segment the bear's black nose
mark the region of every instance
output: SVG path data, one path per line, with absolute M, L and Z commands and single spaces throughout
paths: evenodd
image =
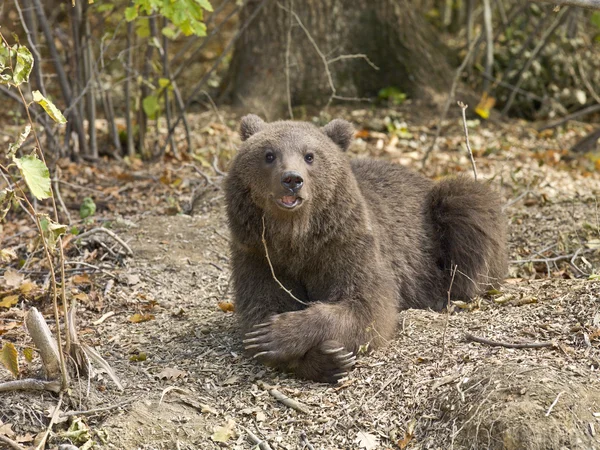
M 287 171 L 282 175 L 281 182 L 284 187 L 295 193 L 300 190 L 303 185 L 303 179 L 301 175 L 297 172 L 293 171 Z

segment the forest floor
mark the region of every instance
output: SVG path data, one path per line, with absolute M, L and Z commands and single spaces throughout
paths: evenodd
M 169 158 L 158 164 L 143 164 L 139 161 L 105 162 L 83 166 L 61 160 L 61 195 L 79 232 L 106 226 L 126 241 L 134 254 L 125 258 L 122 246 L 101 233 L 83 242 L 66 237 L 68 297 L 78 300 L 77 325 L 80 340 L 96 348 L 118 376 L 125 390 L 120 392 L 105 371 L 77 377 L 61 410 L 86 412 L 62 418 L 52 431 L 50 449 L 66 443 L 104 449 L 347 449 L 462 448 L 551 449 L 600 448 L 600 163 L 597 155 L 571 155 L 567 149 L 591 128 L 583 123 L 539 133 L 527 122 L 484 123 L 470 122 L 470 138 L 480 176 L 504 194 L 510 226 L 510 273 L 504 287 L 469 304 L 455 303 L 448 314 L 413 309 L 401 312 L 397 334 L 387 346 L 361 358 L 347 380 L 335 386 L 309 382 L 264 367 L 244 356 L 230 304 L 228 239 L 220 172 L 213 169 L 213 160 L 224 169 L 237 142 L 234 115 L 206 113 L 195 118 L 194 144 L 198 150 L 184 162 Z M 432 140 L 436 119 L 410 104 L 398 109 L 335 111 L 335 115 L 349 119 L 357 126 L 357 141 L 351 149 L 352 157 L 372 156 L 404 164 L 435 178 L 470 170 L 458 107 L 454 109 L 424 170 L 419 161 Z M 13 250 L 0 269 L 0 337 L 19 349 L 20 378 L 41 376 L 39 357 L 27 363 L 22 351 L 33 343 L 22 325 L 25 312 L 35 305 L 53 327 L 50 299 L 44 293 L 47 272 L 28 217 L 12 213 L 3 225 L 1 248 Z M 28 448 L 44 430 L 57 400 L 52 393 L 12 392 L 0 395 L 0 433 Z M 91 218 L 79 220 L 79 205 L 86 195 L 93 197 L 98 209 Z M 542 343 L 541 348 L 506 348 L 510 344 Z M 15 379 L 1 365 L 0 382 Z M 468 334 L 504 344 L 472 342 Z M 1 303 L 16 293 L 16 302 Z

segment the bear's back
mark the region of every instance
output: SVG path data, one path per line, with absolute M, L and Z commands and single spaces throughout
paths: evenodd
M 353 159 L 350 164 L 370 214 L 371 220 L 377 227 L 376 235 L 382 252 L 391 265 L 397 281 L 399 297 L 403 299 L 402 307 L 418 306 L 430 301 L 431 294 L 438 291 L 436 279 L 439 275 L 435 266 L 436 243 L 433 227 L 430 219 L 429 196 L 435 182 L 420 174 L 399 165 L 383 161 L 367 159 Z

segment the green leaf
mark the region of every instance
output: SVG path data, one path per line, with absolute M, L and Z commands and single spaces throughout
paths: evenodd
M 591 15 L 590 22 L 590 23 L 600 29 L 600 11 L 596 11 Z
M 171 39 L 175 39 L 177 35 L 176 31 L 173 29 L 169 27 L 166 27 L 162 28 L 162 34 L 168 38 Z
M 62 124 L 66 123 L 67 121 L 60 110 L 49 100 L 44 97 L 38 90 L 37 90 L 33 92 L 33 99 L 36 103 L 40 104 L 50 117 L 57 123 Z
M 11 144 L 9 144 L 8 157 L 8 158 L 12 158 L 15 154 L 16 152 L 22 145 L 30 133 L 31 129 L 31 125 L 26 125 L 24 130 L 19 136 L 16 142 Z
M 80 207 L 80 215 L 81 219 L 84 219 L 91 216 L 95 214 L 96 210 L 96 205 L 91 197 L 85 197 L 82 202 L 81 206 Z
M 171 83 L 170 79 L 166 78 L 159 78 L 158 81 L 159 86 L 163 89 L 169 87 L 171 87 Z
M 28 155 L 21 158 L 12 157 L 31 192 L 38 200 L 46 199 L 51 197 L 50 178 L 49 171 L 44 162 L 38 159 L 36 155 Z
M 0 190 L 0 221 L 3 220 L 6 215 L 10 209 L 12 200 L 14 197 L 14 191 L 7 188 Z
M 103 4 L 99 4 L 97 7 L 97 12 L 101 13 L 104 12 L 111 11 L 114 9 L 115 5 L 111 3 L 107 3 Z
M 149 96 L 144 98 L 142 103 L 144 111 L 149 118 L 153 119 L 155 118 L 159 108 L 158 97 L 154 95 Z
M 51 251 L 55 249 L 57 240 L 61 235 L 66 233 L 67 229 L 67 226 L 62 224 L 57 223 L 50 219 L 47 215 L 43 215 L 40 220 L 41 225 L 42 229 L 43 235 Z
M 34 61 L 33 56 L 27 47 L 23 46 L 19 46 L 16 52 L 16 65 L 14 69 L 13 76 L 13 81 L 15 85 L 19 85 L 24 82 L 28 82 L 31 71 L 33 67 Z
M 210 12 L 214 11 L 213 10 L 211 3 L 207 0 L 196 0 L 197 3 L 204 9 Z
M 132 7 L 127 7 L 125 10 L 125 17 L 128 22 L 130 22 L 134 20 L 138 17 L 138 8 L 135 6 L 130 6 Z

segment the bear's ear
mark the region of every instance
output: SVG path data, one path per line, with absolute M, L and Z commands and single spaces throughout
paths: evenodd
M 322 128 L 322 131 L 336 144 L 344 151 L 348 149 L 353 139 L 355 132 L 353 125 L 347 121 L 340 119 L 335 119 Z
M 250 137 L 261 130 L 265 124 L 265 123 L 261 118 L 256 115 L 252 114 L 248 114 L 241 119 L 240 126 L 240 136 L 243 142 Z

